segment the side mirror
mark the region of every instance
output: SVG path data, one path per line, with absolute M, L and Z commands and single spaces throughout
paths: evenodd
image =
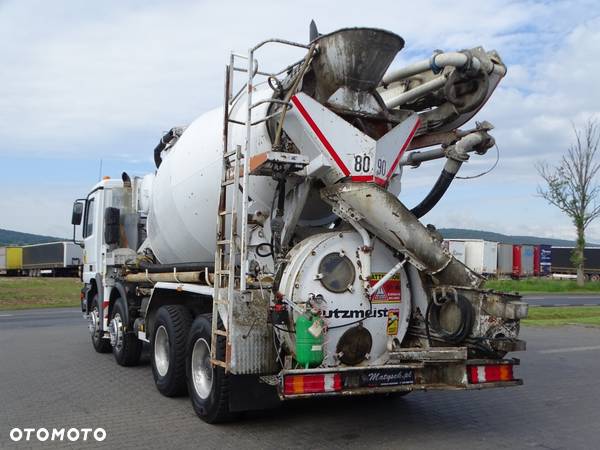
M 76 226 L 81 224 L 82 220 L 84 207 L 84 203 L 80 201 L 76 201 L 73 205 L 72 216 L 71 224 Z
M 106 207 L 104 215 L 104 226 L 105 224 L 104 233 L 105 243 L 109 245 L 118 244 L 120 240 L 120 209 L 112 207 Z

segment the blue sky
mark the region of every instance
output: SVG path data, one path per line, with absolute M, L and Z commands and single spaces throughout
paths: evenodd
M 119 176 L 123 170 L 139 175 L 153 170 L 152 151 L 162 133 L 173 126 L 189 123 L 198 115 L 220 105 L 224 66 L 231 48 L 242 51 L 264 38 L 277 37 L 306 42 L 309 22 L 314 18 L 322 33 L 346 26 L 372 26 L 392 30 L 403 37 L 407 43 L 394 62 L 394 67 L 430 56 L 433 49 L 458 50 L 480 45 L 498 51 L 509 68 L 507 76 L 476 119 L 492 121 L 501 156 L 499 166 L 489 175 L 470 181 L 457 180 L 437 208 L 423 219 L 440 227 L 476 228 L 508 233 L 572 238 L 574 234 L 568 219 L 534 195 L 539 179 L 534 170 L 535 161 L 555 162 L 572 140 L 571 124 L 580 125 L 586 118 L 599 115 L 600 95 L 596 79 L 600 69 L 600 6 L 594 1 L 452 1 L 426 1 L 414 2 L 380 1 L 366 8 L 364 1 L 329 2 L 305 1 L 300 9 L 297 2 L 114 1 L 96 2 L 66 1 L 0 0 L 0 162 L 0 228 L 63 236 L 70 235 L 69 217 L 72 200 L 83 195 L 96 182 L 101 158 L 104 175 Z M 437 176 L 439 164 L 406 171 L 402 200 L 410 207 L 419 202 Z M 492 151 L 484 157 L 475 157 L 464 167 L 462 175 L 474 174 L 492 165 L 496 155 Z M 281 53 L 266 54 L 265 65 L 280 67 L 299 56 Z M 589 238 L 600 242 L 600 221 L 589 227 Z

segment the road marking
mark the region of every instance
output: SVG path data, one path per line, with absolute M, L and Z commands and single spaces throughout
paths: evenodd
M 581 347 L 576 347 L 564 348 L 544 350 L 539 351 L 538 353 L 546 354 L 563 353 L 571 352 L 588 351 L 600 350 L 600 346 L 585 346 Z
M 0 314 L 0 317 L 10 317 L 13 315 L 11 314 Z

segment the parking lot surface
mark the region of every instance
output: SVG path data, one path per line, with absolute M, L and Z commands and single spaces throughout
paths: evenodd
M 74 309 L 23 312 L 1 312 L 0 321 L 0 448 L 143 448 L 147 449 L 188 448 L 246 449 L 251 448 L 372 448 L 475 449 L 506 448 L 585 449 L 598 448 L 600 424 L 600 328 L 573 327 L 551 328 L 525 328 L 522 335 L 528 342 L 528 352 L 519 354 L 523 362 L 516 374 L 525 380 L 525 386 L 508 389 L 461 392 L 416 392 L 404 397 L 343 398 L 289 403 L 275 410 L 247 413 L 239 421 L 223 425 L 207 425 L 196 417 L 187 398 L 170 399 L 161 396 L 155 388 L 147 356 L 140 366 L 129 368 L 118 367 L 111 354 L 98 354 L 93 351 L 85 322 Z M 107 436 L 104 441 L 40 443 L 35 440 L 16 443 L 10 440 L 9 432 L 13 428 L 105 428 Z

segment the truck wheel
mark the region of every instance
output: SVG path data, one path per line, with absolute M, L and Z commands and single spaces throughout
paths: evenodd
M 111 338 L 110 339 L 113 350 L 113 354 L 117 363 L 122 366 L 132 366 L 138 364 L 142 350 L 142 343 L 130 329 L 129 324 L 125 323 L 127 315 L 125 310 L 126 306 L 125 299 L 118 298 L 115 303 L 112 311 L 109 329 Z
M 164 395 L 168 397 L 183 395 L 187 393 L 185 366 L 186 356 L 186 342 L 192 321 L 192 317 L 189 311 L 182 305 L 169 305 L 158 308 L 152 339 L 152 371 L 157 389 Z
M 210 360 L 212 314 L 204 314 L 197 317 L 192 325 L 187 343 L 187 357 L 186 362 L 188 391 L 196 414 L 204 421 L 208 423 L 217 423 L 232 419 L 229 409 L 229 376 L 225 373 L 224 368 L 217 366 L 213 367 Z M 224 336 L 219 336 L 217 342 L 217 357 L 224 361 L 226 340 Z
M 89 315 L 89 329 L 91 336 L 93 346 L 96 352 L 101 353 L 109 353 L 111 349 L 110 341 L 108 339 L 104 339 L 100 330 L 100 319 L 98 304 L 98 296 L 99 295 L 95 294 L 92 300 L 91 307 Z

